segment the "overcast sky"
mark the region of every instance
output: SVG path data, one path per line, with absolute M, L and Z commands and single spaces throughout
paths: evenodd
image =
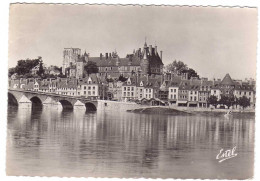
M 101 53 L 111 52 L 116 49 L 120 57 L 125 57 L 127 53 L 132 53 L 133 50 L 143 46 L 146 36 L 148 45 L 157 43 L 158 51 L 163 50 L 163 62 L 165 65 L 175 60 L 181 60 L 190 67 L 196 70 L 201 77 L 216 78 L 223 78 L 226 73 L 230 73 L 231 77 L 235 79 L 255 78 L 256 70 L 257 21 L 257 10 L 252 8 L 188 7 L 152 6 L 124 6 L 70 5 L 22 5 L 17 4 L 10 7 L 9 33 L 9 67 L 14 67 L 19 59 L 34 58 L 42 55 L 44 63 L 48 65 L 56 65 L 61 66 L 63 58 L 62 55 L 63 48 L 68 47 L 81 48 L 83 53 L 86 50 L 92 56 L 97 56 Z

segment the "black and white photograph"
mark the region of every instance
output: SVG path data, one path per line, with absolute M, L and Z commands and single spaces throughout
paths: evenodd
M 7 98 L 2 100 L 7 103 L 7 125 L 6 138 L 6 176 L 17 176 L 117 178 L 208 179 L 246 180 L 254 178 L 255 150 L 255 135 L 257 37 L 258 11 L 256 7 L 236 7 L 148 5 L 63 4 L 42 4 L 11 3 L 9 9 L 8 46 L 8 83 Z

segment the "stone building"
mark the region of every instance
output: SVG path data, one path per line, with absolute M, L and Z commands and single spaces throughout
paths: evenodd
M 150 44 L 149 48 L 145 42 L 143 49 L 139 48 L 136 52 L 135 49 L 132 54 L 127 54 L 125 58 L 120 58 L 116 51 L 109 53 L 105 53 L 104 56 L 101 52 L 99 57 L 93 57 L 89 56 L 86 52 L 82 55 L 80 54 L 81 50 L 78 48 L 65 48 L 63 52 L 63 66 L 62 70 L 63 74 L 65 74 L 69 77 L 73 77 L 80 78 L 84 77 L 84 67 L 88 61 L 94 62 L 97 66 L 99 71 L 99 75 L 102 77 L 113 78 L 117 78 L 121 75 L 127 77 L 134 75 L 160 75 L 163 73 L 162 50 L 159 57 L 157 50 L 157 46 L 153 47 Z

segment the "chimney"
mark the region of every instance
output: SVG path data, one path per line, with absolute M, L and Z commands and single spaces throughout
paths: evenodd
M 149 45 L 149 51 L 151 57 L 152 54 L 152 45 Z
M 154 50 L 155 48 L 155 55 L 157 55 L 157 47 L 156 44 Z
M 102 60 L 102 56 L 103 56 L 101 52 L 100 54 L 100 60 Z
M 106 59 L 108 59 L 108 53 L 106 53 Z
M 162 51 L 160 51 L 160 57 L 162 61 Z

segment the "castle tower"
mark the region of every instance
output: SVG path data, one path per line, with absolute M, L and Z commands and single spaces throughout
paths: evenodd
M 149 62 L 147 54 L 148 54 L 147 50 L 148 48 L 146 42 L 145 42 L 143 50 L 143 55 L 140 63 L 142 74 L 145 75 L 150 73 L 149 70 Z

